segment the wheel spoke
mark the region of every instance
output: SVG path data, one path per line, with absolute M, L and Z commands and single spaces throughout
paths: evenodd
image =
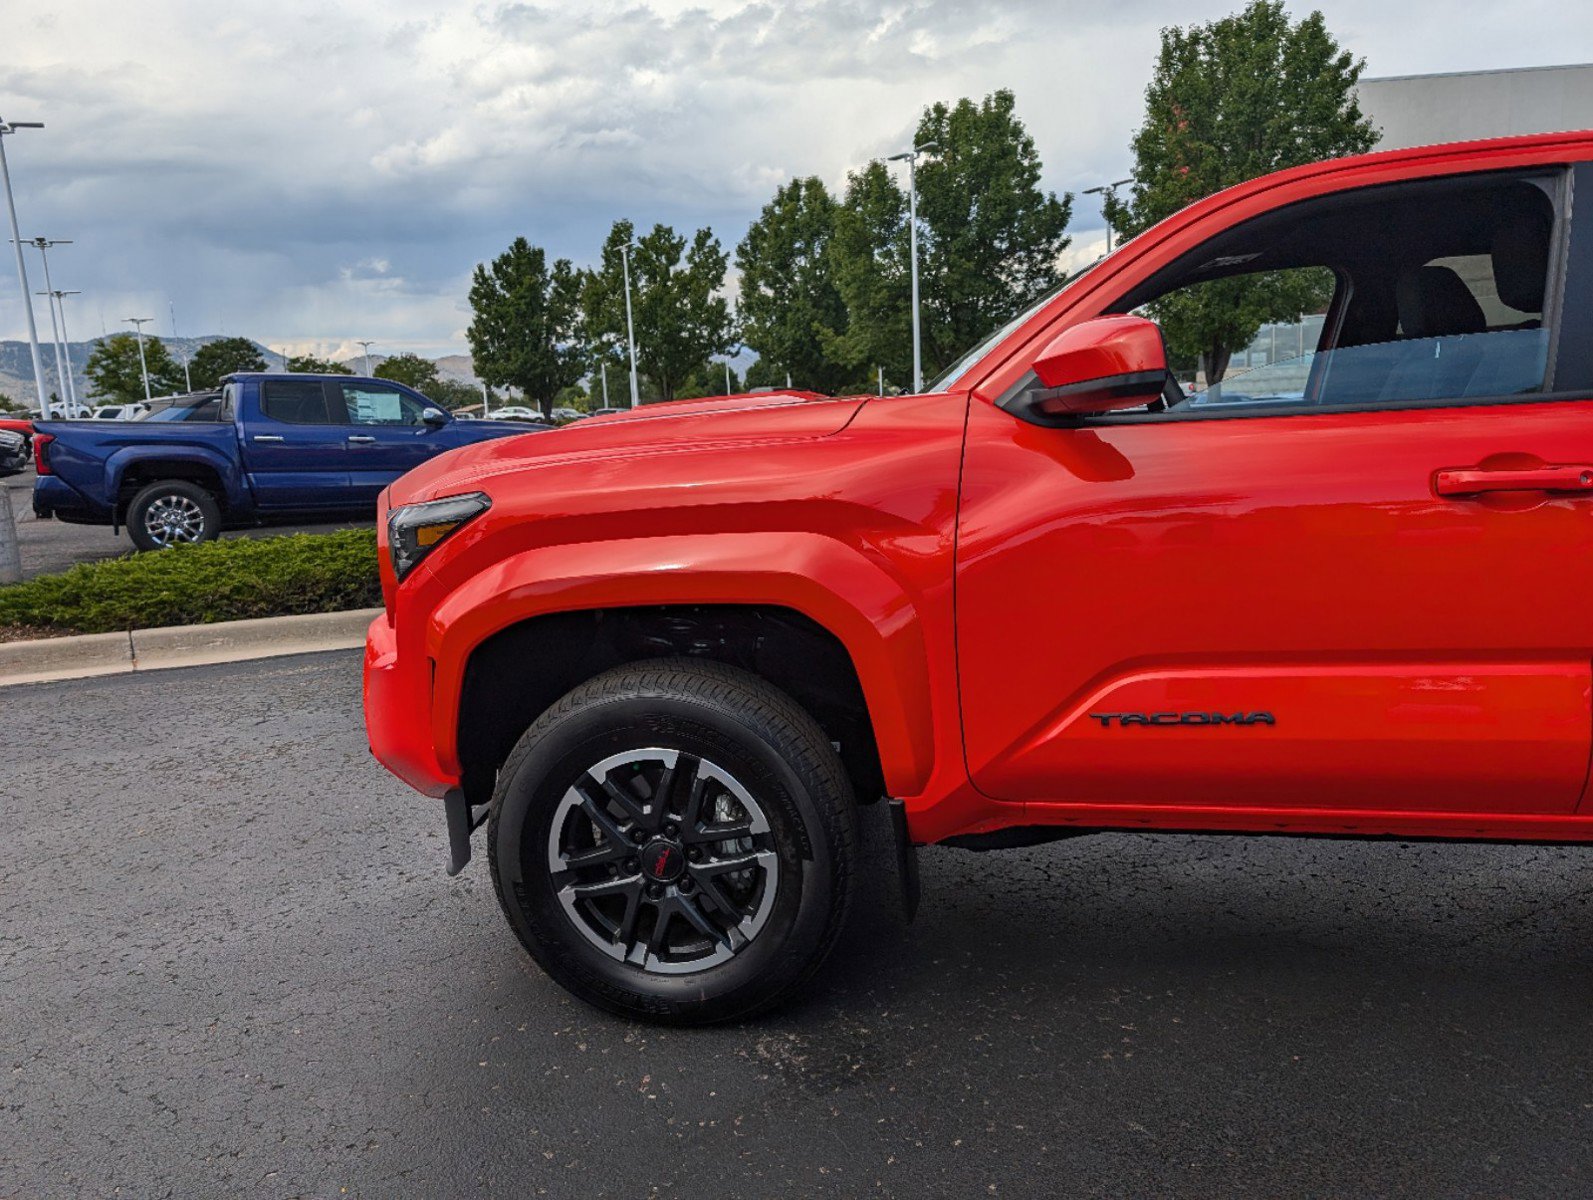
M 637 877 L 627 877 L 585 884 L 574 883 L 566 885 L 566 889 L 576 901 L 589 901 L 617 895 L 626 895 L 640 890 L 641 884 Z
M 607 843 L 612 846 L 623 847 L 628 845 L 624 832 L 604 806 L 588 795 L 583 795 L 581 810 L 602 833 Z
M 567 871 L 576 872 L 610 864 L 621 860 L 631 851 L 627 845 L 607 839 L 603 844 L 587 850 L 571 851 L 562 852 Z
M 699 775 L 700 758 L 681 752 L 676 757 L 674 764 L 666 768 L 660 780 L 657 794 L 660 811 L 667 814 L 678 814 L 682 828 L 690 830 L 696 823 L 704 782 Z
M 761 867 L 767 868 L 776 857 L 772 851 L 755 850 L 724 857 L 707 859 L 691 868 L 692 874 L 700 880 L 714 878 L 732 872 Z
M 711 941 L 728 946 L 730 942 L 723 930 L 710 921 L 697 904 L 690 897 L 680 897 L 674 901 L 677 912 L 696 930 Z

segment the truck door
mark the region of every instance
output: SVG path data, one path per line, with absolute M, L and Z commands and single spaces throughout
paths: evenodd
M 1226 232 L 1103 310 L 1160 316 L 1175 362 L 1207 301 L 1264 312 L 1295 303 L 1306 318 L 1256 330 L 1221 383 L 1165 410 L 1080 418 L 1073 427 L 1039 427 L 976 397 L 971 406 L 957 553 L 958 648 L 968 764 L 977 788 L 996 798 L 1095 809 L 1106 824 L 1170 806 L 1550 814 L 1577 808 L 1589 768 L 1593 623 L 1593 221 L 1565 227 L 1571 179 L 1552 172 L 1543 177 L 1472 176 L 1338 193 Z M 1593 197 L 1593 174 L 1575 182 Z
M 352 496 L 361 504 L 374 504 L 381 491 L 393 481 L 450 445 L 438 435 L 439 426 L 426 424 L 421 415 L 430 406 L 422 398 L 391 384 L 359 380 L 342 383 L 328 383 L 334 406 L 341 406 L 346 414 L 347 459 Z
M 346 440 L 347 428 L 341 413 L 332 410 L 323 384 L 318 379 L 267 379 L 245 383 L 242 401 L 244 418 L 239 425 L 244 462 L 257 502 L 262 509 L 295 509 L 320 510 L 344 507 L 350 503 Z M 248 390 L 258 389 L 252 398 Z

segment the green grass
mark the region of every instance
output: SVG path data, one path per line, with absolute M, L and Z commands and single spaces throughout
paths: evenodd
M 0 640 L 32 633 L 92 633 L 365 608 L 381 603 L 374 530 L 350 530 L 326 534 L 301 534 L 255 539 L 237 539 L 143 553 L 98 563 L 81 564 L 63 572 L 0 588 Z

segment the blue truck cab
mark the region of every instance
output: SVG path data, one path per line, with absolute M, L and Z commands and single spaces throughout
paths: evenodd
M 390 380 L 342 375 L 243 373 L 226 377 L 214 420 L 147 420 L 131 422 L 50 421 L 37 423 L 35 459 L 40 471 L 32 499 L 36 516 L 126 529 L 140 550 L 208 540 L 224 529 L 311 517 L 371 514 L 381 491 L 401 475 L 442 452 L 476 442 L 546 430 L 548 426 L 526 422 L 458 421 L 421 393 Z

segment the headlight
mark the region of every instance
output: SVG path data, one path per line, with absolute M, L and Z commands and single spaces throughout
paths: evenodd
M 405 506 L 392 510 L 388 517 L 389 547 L 396 577 L 401 580 L 437 546 L 458 529 L 490 507 L 491 501 L 485 494 L 475 493 Z

